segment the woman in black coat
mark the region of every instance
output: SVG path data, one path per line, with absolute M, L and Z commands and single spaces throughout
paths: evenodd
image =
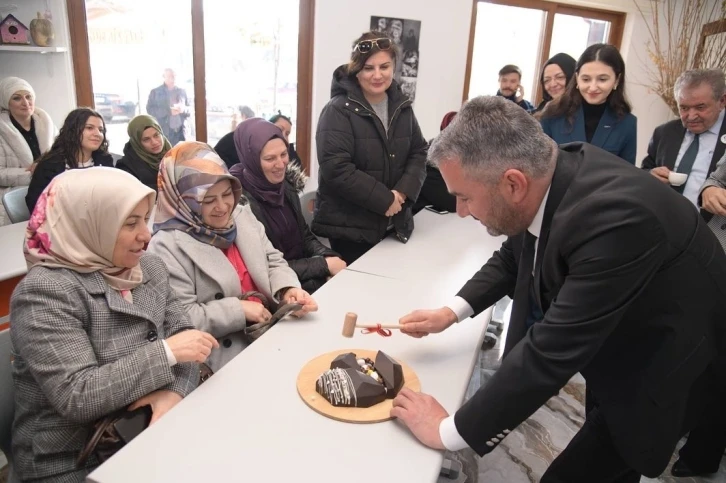
M 240 123 L 234 132 L 235 159 L 223 159 L 232 166 L 230 173 L 240 180 L 245 195 L 255 216 L 265 227 L 266 234 L 275 248 L 280 251 L 290 267 L 295 271 L 304 290 L 311 293 L 347 266 L 338 254 L 325 246 L 313 235 L 304 218 L 298 192 L 304 187 L 305 176 L 299 167 L 289 162 L 287 141 L 279 127 L 260 118 L 251 118 Z
M 95 166 L 113 167 L 113 158 L 107 151 L 108 145 L 104 120 L 99 113 L 89 108 L 82 107 L 71 111 L 66 118 L 50 150 L 39 158 L 33 172 L 26 197 L 26 204 L 30 213 L 32 213 L 36 203 L 42 192 L 55 176 L 69 169 L 87 168 Z
M 350 63 L 337 68 L 333 75 L 331 99 L 321 113 L 316 136 L 319 166 L 319 182 L 316 211 L 312 225 L 313 233 L 329 239 L 332 247 L 349 265 L 380 241 L 391 228 L 401 242 L 407 242 L 413 230 L 412 206 L 418 196 L 426 174 L 425 167 L 427 144 L 423 137 L 409 100 L 393 78 L 399 53 L 390 38 L 380 32 L 368 32 L 355 41 Z
M 132 119 L 127 128 L 129 140 L 124 147 L 124 156 L 116 162 L 116 167 L 131 174 L 144 184 L 157 192 L 157 181 L 160 163 L 164 156 L 171 148 L 171 144 L 164 135 L 159 124 L 151 115 L 139 115 Z

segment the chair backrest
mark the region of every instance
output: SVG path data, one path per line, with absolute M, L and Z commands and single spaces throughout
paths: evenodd
M 0 330 L 0 435 L 0 450 L 4 453 L 9 462 L 12 458 L 11 453 L 11 432 L 14 414 L 14 388 L 12 378 L 11 351 L 10 329 Z
M 110 153 L 111 156 L 113 160 L 113 165 L 115 166 L 119 160 L 124 156 L 121 154 Z
M 29 220 L 30 216 L 25 200 L 28 191 L 28 187 L 24 186 L 5 193 L 2 200 L 7 216 L 11 223 L 16 223 Z
M 311 191 L 304 193 L 301 197 L 301 205 L 304 218 L 309 227 L 312 221 L 315 208 L 315 204 L 317 193 L 316 191 Z

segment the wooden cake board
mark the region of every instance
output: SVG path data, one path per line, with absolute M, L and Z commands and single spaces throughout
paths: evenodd
M 373 423 L 382 422 L 393 419 L 390 415 L 392 404 L 392 399 L 387 399 L 380 403 L 368 408 L 338 407 L 331 405 L 325 397 L 316 392 L 316 382 L 320 375 L 330 368 L 330 363 L 339 355 L 351 352 L 355 354 L 357 358 L 369 358 L 375 361 L 375 357 L 378 351 L 374 351 L 359 349 L 345 349 L 331 352 L 318 356 L 307 363 L 300 372 L 297 378 L 297 390 L 299 395 L 308 406 L 317 412 L 327 417 L 344 422 L 359 423 Z M 412 369 L 402 361 L 394 358 L 402 366 L 404 378 L 404 386 L 415 391 L 420 391 L 421 387 L 418 377 Z

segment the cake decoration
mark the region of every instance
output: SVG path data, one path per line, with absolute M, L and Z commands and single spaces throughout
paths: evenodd
M 330 402 L 333 406 L 348 407 L 369 407 L 396 396 L 404 384 L 403 371 L 401 365 L 380 350 L 376 355 L 375 362 L 368 358 L 359 358 L 353 353 L 340 354 L 330 363 L 330 369 L 325 371 L 316 381 L 316 391 Z

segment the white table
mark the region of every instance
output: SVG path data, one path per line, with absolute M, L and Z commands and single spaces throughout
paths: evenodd
M 427 482 L 436 480 L 442 461 L 442 453 L 423 447 L 399 423 L 392 421 L 372 425 L 343 423 L 321 416 L 305 405 L 296 392 L 296 376 L 306 362 L 322 353 L 343 348 L 379 349 L 408 363 L 420 378 L 422 390 L 433 395 L 452 413 L 461 405 L 489 315 L 488 311 L 477 318 L 455 326 L 444 333 L 419 340 L 396 334 L 389 338 L 357 333 L 353 339 L 342 338 L 341 331 L 344 314 L 350 310 L 358 313 L 360 322 L 389 320 L 420 306 L 423 299 L 435 305 L 445 303 L 449 295 L 427 284 L 414 284 L 345 270 L 315 294 L 322 309 L 308 319 L 281 322 L 227 365 L 164 417 L 92 474 L 89 480 L 101 483 L 130 482 L 269 481 L 300 481 L 362 483 L 376 481 Z
M 0 226 L 0 281 L 23 275 L 27 272 L 26 262 L 23 253 L 23 244 L 27 222 L 22 222 L 3 226 Z
M 23 245 L 27 221 L 15 224 L 0 226 L 0 331 L 6 328 L 9 321 L 9 306 L 12 293 L 18 283 L 27 271 L 26 263 L 23 252 Z
M 440 215 L 424 209 L 414 217 L 415 229 L 409 241 L 405 245 L 391 235 L 380 242 L 362 257 L 350 265 L 351 270 L 402 280 L 435 282 L 448 289 L 452 297 L 458 290 L 500 247 L 506 238 L 490 236 L 483 225 L 471 217 L 461 218 L 455 214 Z
M 491 238 L 475 220 L 424 212 L 416 216 L 416 231 L 406 246 L 391 238 L 383 241 L 358 261 L 335 277 L 314 295 L 321 309 L 302 320 L 286 320 L 275 326 L 165 416 L 90 475 L 89 480 L 97 483 L 136 482 L 257 481 L 298 481 L 362 483 L 375 481 L 436 482 L 443 453 L 425 448 L 396 421 L 368 425 L 343 423 L 321 416 L 305 405 L 296 392 L 296 377 L 306 362 L 319 355 L 337 349 L 379 349 L 406 362 L 418 375 L 423 391 L 436 397 L 449 412 L 454 412 L 462 403 L 490 315 L 489 309 L 474 319 L 457 324 L 440 334 L 418 340 L 396 333 L 390 338 L 357 333 L 352 340 L 340 335 L 345 312 L 357 312 L 359 323 L 396 322 L 398 318 L 417 308 L 442 307 L 500 245 L 502 240 Z

